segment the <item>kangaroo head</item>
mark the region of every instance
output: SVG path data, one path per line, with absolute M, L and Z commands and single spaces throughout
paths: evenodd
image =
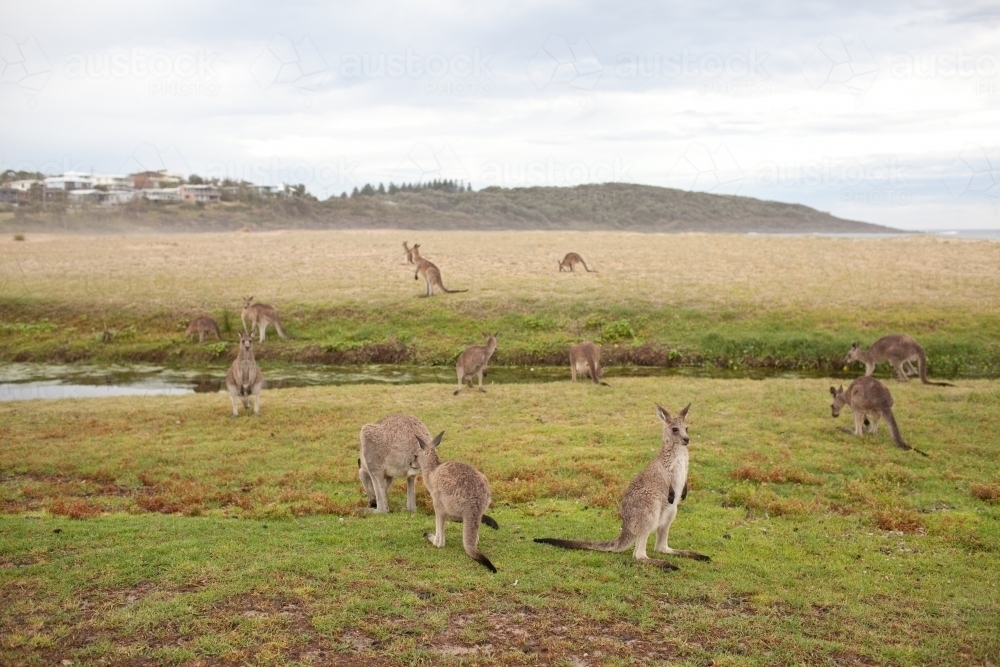
M 445 431 L 441 431 L 430 443 L 424 442 L 420 436 L 415 436 L 419 447 L 418 451 L 414 456 L 411 462 L 410 467 L 420 470 L 425 462 L 437 462 L 437 447 L 440 445 Z
M 244 309 L 249 308 L 252 302 L 254 297 L 250 296 L 251 297 L 244 297 L 243 300 L 243 307 Z
M 850 363 L 861 360 L 859 355 L 860 351 L 859 343 L 856 340 L 847 354 L 845 358 L 845 363 Z
M 832 398 L 831 409 L 832 415 L 834 418 L 838 417 L 844 406 L 847 402 L 847 398 L 843 386 L 838 389 L 831 386 L 830 391 Z
M 657 414 L 663 425 L 664 441 L 676 446 L 676 445 L 688 446 L 689 440 L 685 419 L 690 407 L 690 403 L 680 411 L 677 417 L 673 417 L 663 408 L 656 403 Z
M 242 350 L 250 351 L 252 348 L 252 335 L 244 331 L 239 333 L 240 339 L 239 343 Z

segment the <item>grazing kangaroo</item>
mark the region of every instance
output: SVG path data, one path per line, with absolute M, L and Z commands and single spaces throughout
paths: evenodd
M 838 417 L 844 406 L 850 407 L 854 418 L 855 426 L 854 432 L 844 427 L 842 430 L 860 437 L 863 433 L 863 426 L 868 416 L 872 417 L 868 432 L 873 434 L 877 431 L 879 419 L 884 418 L 890 430 L 893 439 L 897 446 L 905 450 L 912 450 L 926 457 L 925 452 L 912 447 L 904 441 L 891 409 L 894 403 L 893 399 L 887 387 L 877 379 L 870 376 L 863 376 L 854 380 L 845 391 L 842 385 L 838 390 L 830 386 L 830 392 L 833 398 L 831 406 L 832 416 Z
M 405 477 L 407 486 L 406 510 L 416 511 L 415 482 L 420 469 L 412 465 L 419 450 L 417 436 L 429 442 L 432 438 L 425 425 L 417 417 L 401 414 L 395 414 L 383 418 L 375 424 L 365 424 L 360 432 L 359 476 L 369 499 L 370 505 L 378 513 L 388 513 L 387 492 L 394 478 Z
M 589 269 L 582 257 L 577 253 L 571 252 L 566 254 L 564 258 L 559 263 L 559 271 L 562 272 L 567 268 L 570 272 L 574 272 L 574 265 L 578 263 L 583 265 L 587 272 L 598 272 Z
M 238 399 L 242 401 L 243 407 L 249 411 L 249 401 L 252 394 L 254 405 L 254 414 L 259 416 L 259 404 L 260 394 L 264 381 L 263 377 L 256 363 L 252 350 L 252 335 L 245 331 L 240 333 L 240 340 L 239 351 L 226 376 L 226 385 L 232 401 L 233 417 L 239 417 Z
M 620 511 L 622 526 L 619 537 L 609 541 L 578 541 L 553 538 L 535 538 L 535 542 L 550 544 L 564 548 L 622 552 L 634 544 L 634 559 L 669 570 L 679 569 L 668 561 L 649 558 L 646 554 L 647 542 L 650 535 L 656 531 L 655 551 L 710 562 L 710 557 L 693 551 L 672 549 L 668 545 L 669 529 L 676 516 L 679 502 L 687 496 L 688 448 L 689 439 L 685 420 L 690 404 L 674 418 L 662 406 L 656 405 L 657 414 L 663 425 L 661 448 L 653 460 L 632 480 L 623 497 Z
M 572 381 L 576 382 L 578 373 L 589 375 L 594 383 L 609 386 L 606 382 L 602 381 L 604 370 L 600 363 L 601 347 L 589 341 L 571 346 L 569 355 Z
M 418 249 L 417 251 L 418 244 L 414 244 L 416 245 L 412 249 L 408 247 L 408 244 L 405 240 L 402 244 L 403 246 L 406 259 L 409 264 L 414 264 L 414 254 L 420 255 Z
M 479 552 L 478 547 L 480 523 L 484 523 L 497 531 L 499 527 L 496 521 L 484 513 L 492 501 L 487 478 L 475 468 L 465 463 L 454 461 L 440 462 L 437 450 L 443 436 L 443 431 L 429 443 L 417 436 L 419 450 L 417 458 L 423 480 L 432 498 L 437 529 L 433 535 L 429 532 L 424 535 L 434 546 L 441 548 L 445 546 L 445 520 L 463 523 L 463 547 L 468 556 L 495 573 L 497 569 L 486 556 Z
M 276 309 L 269 305 L 260 303 L 252 303 L 254 296 L 245 298 L 241 316 L 244 329 L 250 331 L 251 335 L 255 329 L 259 329 L 259 342 L 263 343 L 266 339 L 266 330 L 268 326 L 273 324 L 279 336 L 283 339 L 288 339 L 281 326 Z M 252 326 L 248 329 L 247 324 L 248 318 Z
M 458 386 L 453 395 L 459 394 L 463 387 L 463 381 L 466 377 L 470 390 L 472 386 L 472 375 L 478 375 L 479 392 L 485 392 L 483 385 L 483 378 L 486 372 L 488 362 L 497 347 L 497 333 L 492 334 L 482 333 L 486 339 L 486 345 L 469 346 L 459 357 L 456 364 L 456 370 L 458 381 Z
M 426 285 L 426 293 L 418 296 L 425 297 L 433 296 L 433 287 L 436 286 L 442 291 L 446 293 L 454 293 L 467 292 L 467 289 L 457 290 L 453 290 L 446 288 L 443 284 L 440 271 L 436 265 L 429 261 L 415 255 L 415 260 L 418 265 L 413 279 L 418 280 L 420 276 L 424 277 Z
M 946 382 L 931 382 L 926 378 L 927 362 L 925 350 L 910 336 L 903 334 L 887 335 L 879 339 L 867 350 L 862 350 L 858 342 L 854 342 L 845 359 L 845 363 L 860 361 L 866 365 L 866 376 L 871 376 L 877 364 L 888 361 L 896 371 L 898 381 L 908 381 L 911 373 L 918 374 L 922 383 L 939 386 L 956 386 Z M 918 364 L 918 370 L 914 373 L 913 363 L 915 359 Z
M 221 337 L 219 328 L 215 320 L 210 317 L 204 316 L 197 318 L 190 323 L 186 330 L 186 337 L 192 337 L 197 334 L 199 338 L 199 344 L 204 342 L 205 335 L 213 332 L 217 340 L 221 341 Z

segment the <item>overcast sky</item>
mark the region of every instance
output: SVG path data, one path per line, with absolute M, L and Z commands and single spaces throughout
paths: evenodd
M 470 182 L 476 188 L 623 181 L 802 203 L 843 217 L 911 229 L 1000 228 L 1000 5 L 956 2 L 717 3 L 451 2 L 392 3 L 256 2 L 58 3 L 3 0 L 1 5 L 0 168 L 121 173 L 158 168 L 267 183 L 302 182 L 321 199 L 366 183 L 452 178 Z

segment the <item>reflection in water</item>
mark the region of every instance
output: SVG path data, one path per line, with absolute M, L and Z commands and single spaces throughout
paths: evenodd
M 120 366 L 25 364 L 0 364 L 0 401 L 139 395 L 178 395 L 192 393 L 213 393 L 225 391 L 225 375 L 228 367 L 202 367 L 191 369 L 180 369 L 146 365 Z M 265 389 L 311 386 L 365 384 L 411 384 L 428 383 L 453 384 L 456 380 L 453 368 L 390 365 L 348 366 L 286 365 L 262 368 L 266 379 Z M 611 382 L 621 377 L 670 377 L 674 376 L 760 379 L 772 377 L 828 377 L 829 373 L 788 372 L 771 369 L 751 369 L 738 371 L 701 367 L 670 368 L 626 366 L 607 368 L 605 378 Z M 565 367 L 495 367 L 489 369 L 488 382 L 499 384 L 569 381 L 569 370 Z M 843 378 L 854 378 L 858 373 L 846 373 Z

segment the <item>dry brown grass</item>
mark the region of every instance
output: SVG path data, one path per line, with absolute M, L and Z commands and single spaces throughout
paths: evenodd
M 818 476 L 801 469 L 784 466 L 779 466 L 766 470 L 762 469 L 754 464 L 750 463 L 741 466 L 733 470 L 730 474 L 732 478 L 739 480 L 774 483 L 789 483 L 817 485 L 822 485 L 822 479 Z
M 29 297 L 120 306 L 237 308 L 240 294 L 252 294 L 264 302 L 318 304 L 354 299 L 387 304 L 410 299 L 423 287 L 413 281 L 413 267 L 404 263 L 401 241 L 419 242 L 425 255 L 441 268 L 446 286 L 471 290 L 449 298 L 466 300 L 515 298 L 619 300 L 622 293 L 654 304 L 705 305 L 752 304 L 785 307 L 803 305 L 902 308 L 916 304 L 984 308 L 997 307 L 1000 290 L 1000 242 L 915 237 L 878 239 L 602 232 L 422 232 L 383 230 L 379 231 L 295 231 L 129 236 L 85 236 L 33 235 L 24 243 L 0 238 L 0 297 Z M 580 252 L 598 274 L 559 274 L 556 262 L 569 250 Z
M 1000 501 L 1000 484 L 971 484 L 971 491 L 973 496 L 981 500 L 995 503 Z

